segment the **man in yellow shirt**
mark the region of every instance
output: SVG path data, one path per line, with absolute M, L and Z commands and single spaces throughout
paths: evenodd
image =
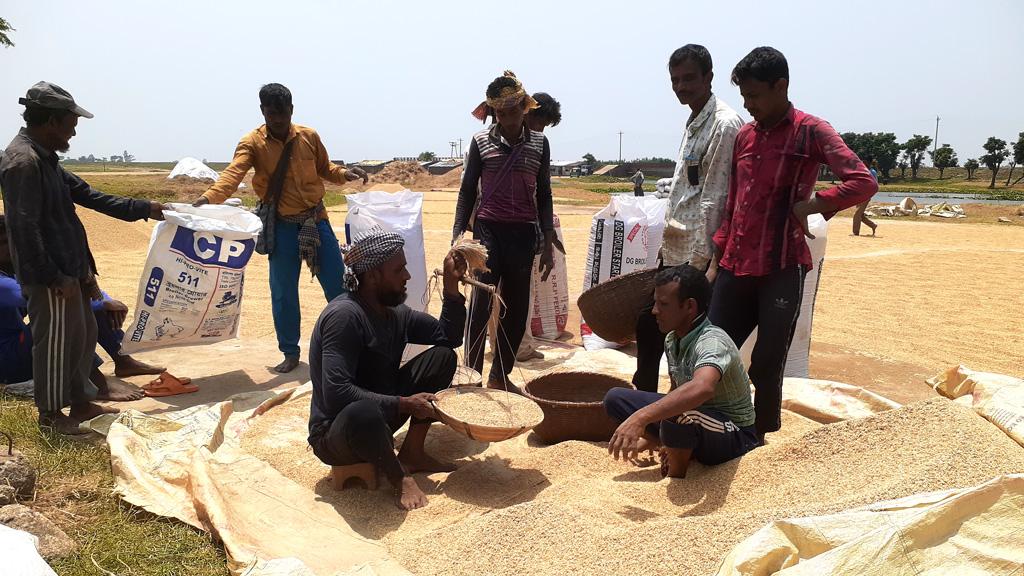
M 291 123 L 293 107 L 291 92 L 284 85 L 273 83 L 262 86 L 259 96 L 265 124 L 245 135 L 236 148 L 232 162 L 222 173 L 217 182 L 195 202 L 194 207 L 209 203 L 222 203 L 234 193 L 250 169 L 254 169 L 253 188 L 262 202 L 271 202 L 270 190 L 277 187 L 276 217 L 267 230 L 265 245 L 269 260 L 272 310 L 279 348 L 285 359 L 274 369 L 281 374 L 293 370 L 299 363 L 300 314 L 298 288 L 301 265 L 304 261 L 319 281 L 328 302 L 344 292 L 343 282 L 344 266 L 337 239 L 331 227 L 323 201 L 325 191 L 323 180 L 340 184 L 361 178 L 366 182 L 368 176 L 359 168 L 349 169 L 332 163 L 317 132 L 311 128 Z M 279 161 L 287 149 L 289 155 L 287 163 L 278 170 Z M 275 176 L 281 180 L 274 185 Z

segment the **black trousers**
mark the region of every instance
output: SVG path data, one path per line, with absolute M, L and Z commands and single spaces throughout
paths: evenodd
M 315 455 L 323 462 L 330 465 L 346 465 L 364 462 L 373 463 L 395 486 L 406 473 L 394 450 L 394 433 L 409 419 L 408 415 L 386 414 L 379 403 L 373 400 L 365 399 L 351 403 L 342 410 L 322 435 L 311 439 L 310 443 Z M 457 358 L 454 350 L 440 346 L 431 348 L 410 360 L 400 369 L 398 396 L 409 396 L 423 392 L 434 393 L 444 389 L 450 385 L 457 366 Z M 411 422 L 416 423 L 431 421 L 413 418 Z
M 736 276 L 728 270 L 720 269 L 715 284 L 709 314 L 710 322 L 727 332 L 737 346 L 741 348 L 756 326 L 758 335 L 752 351 L 748 373 L 755 389 L 754 403 L 756 419 L 755 425 L 759 435 L 776 431 L 781 428 L 781 405 L 784 368 L 800 311 L 805 273 L 804 266 L 796 266 L 764 276 Z
M 516 354 L 524 333 L 529 312 L 532 270 L 537 244 L 537 229 L 534 223 L 501 223 L 477 220 L 474 224 L 474 235 L 488 250 L 487 266 L 491 269 L 477 278 L 482 282 L 496 286 L 504 304 L 500 311 L 500 328 L 497 335 L 497 347 L 487 379 L 503 383 L 514 367 Z M 487 323 L 491 314 L 491 293 L 474 287 L 470 306 L 471 310 L 465 342 L 467 360 L 470 366 L 482 373 L 484 346 L 487 336 Z

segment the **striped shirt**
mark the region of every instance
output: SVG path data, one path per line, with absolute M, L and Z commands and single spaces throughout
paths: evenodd
M 751 383 L 742 362 L 739 350 L 727 334 L 704 317 L 703 321 L 681 338 L 673 331 L 666 336 L 665 347 L 672 389 L 690 382 L 699 368 L 711 365 L 719 371 L 720 377 L 715 386 L 714 396 L 699 407 L 714 409 L 726 415 L 737 427 L 753 426 L 755 418 L 750 389 Z
M 511 144 L 501 136 L 497 123 L 475 134 L 470 144 L 457 205 L 453 233 L 455 237 L 467 230 L 479 192 L 480 200 L 475 216 L 481 220 L 506 223 L 530 223 L 539 221 L 542 230 L 554 230 L 550 177 L 550 146 L 543 133 L 529 130 L 526 126 L 518 143 Z

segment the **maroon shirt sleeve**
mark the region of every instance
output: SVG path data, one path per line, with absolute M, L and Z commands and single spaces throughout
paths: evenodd
M 878 185 L 865 165 L 846 144 L 830 124 L 821 120 L 815 127 L 816 132 L 815 145 L 811 152 L 820 163 L 827 164 L 835 175 L 842 181 L 839 185 L 817 192 L 816 196 L 832 205 L 833 211 L 821 214 L 828 220 L 837 212 L 869 200 L 878 190 Z

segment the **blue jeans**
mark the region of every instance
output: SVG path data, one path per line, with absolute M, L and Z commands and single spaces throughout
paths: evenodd
M 299 342 L 301 318 L 299 303 L 298 285 L 302 264 L 299 254 L 298 232 L 301 225 L 278 220 L 275 224 L 275 247 L 269 258 L 269 275 L 274 325 L 280 351 L 286 356 L 300 356 Z M 328 220 L 322 220 L 317 225 L 320 241 L 318 256 L 320 270 L 317 277 L 328 302 L 344 292 L 343 278 L 344 266 L 338 241 Z

